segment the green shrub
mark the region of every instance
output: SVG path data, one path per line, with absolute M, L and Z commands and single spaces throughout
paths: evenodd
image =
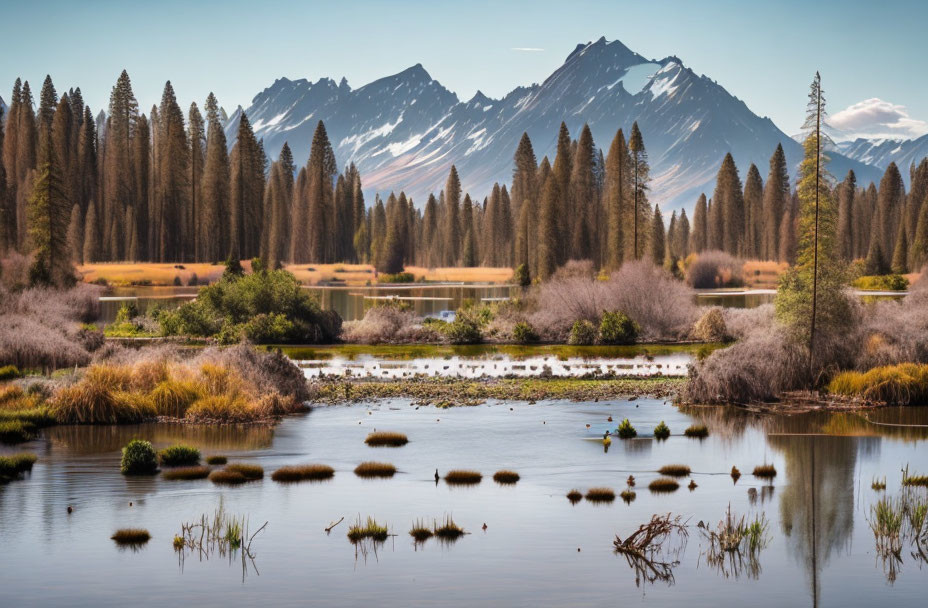
M 121 472 L 125 475 L 144 475 L 157 473 L 157 455 L 151 443 L 147 441 L 135 439 L 131 441 L 122 449 Z
M 625 417 L 618 427 L 617 432 L 621 439 L 626 439 L 633 438 L 637 436 L 637 431 L 631 424 L 629 420 Z
M 200 460 L 200 451 L 196 448 L 185 445 L 177 444 L 164 449 L 159 454 L 160 461 L 163 466 L 175 467 L 178 466 L 186 466 L 198 464 Z
M 657 439 L 662 440 L 666 439 L 670 436 L 671 432 L 669 428 L 663 420 L 654 428 L 654 437 Z
M 396 273 L 383 273 L 378 276 L 378 283 L 413 283 L 415 280 L 414 274 L 407 272 L 400 272 Z
M 463 318 L 459 315 L 454 322 L 448 323 L 442 328 L 449 341 L 453 344 L 473 344 L 482 342 L 482 335 L 480 327 L 473 319 L 467 318 Z
M 22 374 L 18 368 L 14 365 L 7 365 L 0 367 L 0 381 L 5 381 L 22 377 Z
M 513 280 L 521 287 L 527 287 L 531 285 L 531 277 L 527 265 L 523 263 L 519 265 L 515 268 Z
M 619 311 L 605 311 L 602 315 L 600 326 L 600 341 L 605 344 L 634 344 L 640 330 L 639 326 L 626 315 Z
M 515 341 L 521 344 L 526 344 L 538 342 L 539 338 L 532 325 L 526 322 L 518 322 L 513 329 L 513 337 Z
M 133 299 L 125 302 L 120 306 L 115 319 L 115 323 L 123 323 L 131 321 L 134 318 L 139 316 L 139 312 L 137 304 Z
M 854 280 L 852 284 L 855 288 L 863 290 L 874 290 L 905 291 L 909 286 L 909 282 L 907 278 L 899 274 L 890 274 L 888 275 L 877 275 L 861 276 Z
M 591 345 L 595 343 L 597 338 L 597 331 L 594 324 L 587 320 L 578 320 L 573 323 L 570 332 L 568 342 L 571 345 Z

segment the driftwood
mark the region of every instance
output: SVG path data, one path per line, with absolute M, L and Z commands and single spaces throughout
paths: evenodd
M 652 584 L 657 581 L 666 582 L 669 586 L 674 583 L 673 570 L 679 563 L 678 556 L 685 547 L 688 536 L 688 523 L 679 516 L 674 517 L 669 513 L 665 515 L 653 515 L 650 521 L 644 524 L 624 539 L 616 535 L 613 543 L 615 552 L 623 556 L 628 564 L 635 572 L 636 585 L 640 586 L 642 579 Z
M 344 520 L 344 516 L 341 517 L 341 518 L 333 523 L 332 523 L 324 530 L 327 534 L 331 532 L 331 530 L 339 524 Z

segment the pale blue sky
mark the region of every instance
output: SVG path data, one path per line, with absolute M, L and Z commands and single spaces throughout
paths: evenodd
M 346 77 L 353 88 L 421 62 L 432 76 L 466 101 L 478 88 L 491 97 L 499 97 L 516 86 L 539 82 L 557 68 L 576 44 L 600 38 L 617 39 L 649 59 L 675 54 L 698 73 L 712 77 L 761 115 L 770 116 L 787 134 L 796 132 L 801 121 L 808 84 L 816 68 L 821 71 L 832 114 L 864 99 L 882 99 L 859 107 L 845 122 L 856 129 L 872 115 L 893 115 L 899 129 L 915 132 L 928 127 L 928 82 L 924 62 L 928 52 L 928 1 L 820 1 L 652 0 L 648 1 L 540 0 L 532 2 L 411 0 L 271 1 L 49 1 L 17 2 L 2 0 L 0 94 L 5 100 L 17 75 L 29 80 L 37 91 L 46 73 L 50 73 L 59 91 L 78 85 L 95 111 L 105 104 L 120 69 L 127 68 L 143 110 L 159 100 L 164 81 L 170 78 L 183 105 L 202 100 L 211 89 L 230 112 L 281 76 L 292 78 Z

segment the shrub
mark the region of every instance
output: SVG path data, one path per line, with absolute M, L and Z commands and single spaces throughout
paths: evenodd
M 122 450 L 122 456 L 120 468 L 123 475 L 149 475 L 157 472 L 157 455 L 151 443 L 147 441 L 135 439 L 131 441 Z
M 480 472 L 469 470 L 450 470 L 445 476 L 446 483 L 453 485 L 473 485 L 478 484 L 482 481 L 482 476 Z
M 590 502 L 611 502 L 615 500 L 615 493 L 612 488 L 604 487 L 595 487 L 588 490 L 585 496 L 586 500 Z
M 692 330 L 693 338 L 702 342 L 722 342 L 728 339 L 728 332 L 722 310 L 717 307 L 712 307 L 705 312 L 694 325 Z
M 659 440 L 665 440 L 670 436 L 671 432 L 669 428 L 663 420 L 654 428 L 654 437 Z
M 161 450 L 159 454 L 159 458 L 162 466 L 174 467 L 179 466 L 194 465 L 200 462 L 200 451 L 196 448 L 190 446 L 177 444 Z
M 909 286 L 909 282 L 907 278 L 899 274 L 893 274 L 889 275 L 882 275 L 860 276 L 851 283 L 855 288 L 863 290 L 892 291 L 905 291 Z
M 390 432 L 381 431 L 370 433 L 364 440 L 366 444 L 372 447 L 398 447 L 408 444 L 408 439 L 406 435 L 398 432 Z
M 650 482 L 649 486 L 649 490 L 656 493 L 676 491 L 679 487 L 679 483 L 674 479 L 667 477 L 660 477 Z
M 0 367 L 0 381 L 5 381 L 22 377 L 22 374 L 19 370 L 15 365 L 7 365 Z
M 334 476 L 334 469 L 328 465 L 316 464 L 287 466 L 277 469 L 272 475 L 272 480 L 283 483 L 305 481 L 307 480 L 314 481 L 329 479 Z
M 345 323 L 342 335 L 342 339 L 347 342 L 365 344 L 396 343 L 415 342 L 437 342 L 440 338 L 439 332 L 425 324 L 420 323 L 418 317 L 404 306 L 392 303 L 388 305 L 374 306 L 367 310 L 363 319 Z
M 482 334 L 479 324 L 474 320 L 458 314 L 453 322 L 447 324 L 444 328 L 444 332 L 448 340 L 452 344 L 476 344 L 482 342 Z
M 124 545 L 138 545 L 146 543 L 150 540 L 151 536 L 147 530 L 143 529 L 118 529 L 111 537 L 117 544 Z
M 517 343 L 524 344 L 528 344 L 538 342 L 539 337 L 532 326 L 528 323 L 523 321 L 515 324 L 512 331 L 513 338 Z
M 686 437 L 695 438 L 699 438 L 701 439 L 707 437 L 709 434 L 708 428 L 704 425 L 698 424 L 694 424 L 685 429 L 684 434 Z
M 500 470 L 495 473 L 493 477 L 494 481 L 500 484 L 515 484 L 520 480 L 520 476 L 517 472 L 509 470 Z
M 599 330 L 600 342 L 607 344 L 634 344 L 637 338 L 640 328 L 636 323 L 623 313 L 618 311 L 608 311 L 603 312 Z
M 515 269 L 513 279 L 515 283 L 521 287 L 527 287 L 531 285 L 531 277 L 527 265 L 523 263 L 518 265 Z
M 413 274 L 408 272 L 399 272 L 397 273 L 383 273 L 378 276 L 378 283 L 386 284 L 399 283 L 411 283 L 415 282 L 415 278 Z
M 637 431 L 631 424 L 629 420 L 625 417 L 618 427 L 617 432 L 621 439 L 628 439 L 633 438 L 637 436 Z
M 605 310 L 621 310 L 640 327 L 641 337 L 648 340 L 677 340 L 688 332 L 698 313 L 692 292 L 684 283 L 674 279 L 665 271 L 647 260 L 625 263 L 610 279 L 606 284 Z
M 354 473 L 360 477 L 392 477 L 396 472 L 396 467 L 390 463 L 369 461 L 361 463 L 354 469 Z
M 729 287 L 738 287 L 744 284 L 742 275 L 743 263 L 729 254 L 721 251 L 706 251 L 699 254 L 695 261 L 691 262 L 686 273 L 686 281 L 692 287 L 698 289 L 707 289 Z
M 598 336 L 596 326 L 588 320 L 583 319 L 575 321 L 571 327 L 570 334 L 568 340 L 568 344 L 573 345 L 591 345 L 595 343 Z
M 184 466 L 163 471 L 162 477 L 167 480 L 194 480 L 207 478 L 211 471 L 209 467 L 205 466 Z

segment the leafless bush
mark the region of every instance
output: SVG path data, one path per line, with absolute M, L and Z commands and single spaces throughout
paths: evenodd
M 552 280 L 563 280 L 573 278 L 581 278 L 592 279 L 595 275 L 595 270 L 591 260 L 569 260 L 562 266 L 557 269 L 552 276 Z
M 726 327 L 730 338 L 741 339 L 753 331 L 771 329 L 775 326 L 775 313 L 773 304 L 766 304 L 753 308 L 726 308 L 722 309 Z
M 404 310 L 394 306 L 375 306 L 368 310 L 363 319 L 344 323 L 342 331 L 342 339 L 348 342 L 366 344 L 417 342 L 438 341 L 439 337 L 436 332 L 422 325 L 419 318 L 412 311 Z
M 31 258 L 14 251 L 7 253 L 5 257 L 0 260 L 0 286 L 11 291 L 17 291 L 23 289 L 29 285 L 29 268 L 32 262 Z
M 693 325 L 692 334 L 694 339 L 705 342 L 721 342 L 727 340 L 729 336 L 722 309 L 718 307 L 711 307 L 704 312 L 697 322 Z
M 624 264 L 618 272 L 614 273 L 607 283 L 606 308 L 623 312 L 642 327 L 640 337 L 646 340 L 676 340 L 686 335 L 699 314 L 695 304 L 692 291 L 683 283 L 673 278 L 669 273 L 647 261 L 637 261 Z
M 211 363 L 230 368 L 247 382 L 255 385 L 260 391 L 269 393 L 275 392 L 288 397 L 292 397 L 300 402 L 308 400 L 309 396 L 305 378 L 302 371 L 287 357 L 278 350 L 268 352 L 243 343 L 229 348 L 209 348 L 193 359 L 193 364 Z
M 743 262 L 722 251 L 706 251 L 699 254 L 687 269 L 686 276 L 687 283 L 694 288 L 703 289 L 740 286 L 744 284 L 742 274 Z
M 530 317 L 531 324 L 539 330 L 544 338 L 553 341 L 566 341 L 571 327 L 576 320 L 586 320 L 598 326 L 600 313 L 607 308 L 607 296 L 605 283 L 594 280 L 590 277 L 574 276 L 565 278 L 553 278 L 539 286 L 533 297 L 533 307 L 535 311 Z
M 862 370 L 883 365 L 890 365 L 902 362 L 928 362 L 928 280 L 924 276 L 912 286 L 908 295 L 901 301 L 881 301 L 863 308 L 860 335 L 861 348 L 856 367 Z

